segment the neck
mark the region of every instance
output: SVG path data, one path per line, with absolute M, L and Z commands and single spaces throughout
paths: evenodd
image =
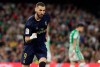
M 79 33 L 79 29 L 77 28 L 76 29 Z
M 36 21 L 40 21 L 41 20 L 37 15 L 36 13 L 35 16 Z

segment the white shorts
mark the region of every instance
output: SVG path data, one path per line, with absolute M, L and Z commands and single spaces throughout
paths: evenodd
M 69 60 L 71 61 L 75 61 L 84 60 L 84 58 L 81 52 L 79 50 L 78 52 L 74 51 L 69 51 Z M 71 55 L 74 54 L 73 56 Z

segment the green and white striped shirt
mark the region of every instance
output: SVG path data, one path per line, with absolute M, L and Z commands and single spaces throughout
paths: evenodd
M 79 33 L 76 29 L 74 30 L 70 33 L 70 39 L 69 37 L 70 41 L 70 50 L 73 50 L 73 44 L 75 38 L 77 42 L 76 41 L 76 46 L 75 50 L 79 50 L 79 43 L 80 37 Z

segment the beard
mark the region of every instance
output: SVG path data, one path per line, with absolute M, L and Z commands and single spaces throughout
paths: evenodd
M 41 15 L 37 14 L 37 17 L 41 19 L 43 16 L 44 15 Z

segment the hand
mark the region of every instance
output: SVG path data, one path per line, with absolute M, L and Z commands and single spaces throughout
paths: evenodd
M 71 57 L 73 57 L 75 53 L 75 50 L 73 50 Z

